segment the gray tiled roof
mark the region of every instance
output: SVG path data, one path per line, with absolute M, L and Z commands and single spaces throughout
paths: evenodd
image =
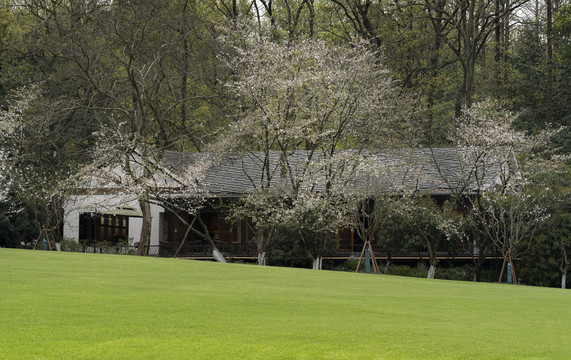
M 434 194 L 443 193 L 451 193 L 453 189 L 465 182 L 466 170 L 466 164 L 469 164 L 470 152 L 464 149 L 452 148 L 418 148 L 414 149 L 389 150 L 364 154 L 369 159 L 381 169 L 376 177 L 367 183 L 373 183 L 375 191 L 388 191 L 411 190 L 416 189 L 421 192 L 429 191 Z M 164 163 L 175 171 L 207 158 L 211 158 L 203 184 L 211 194 L 221 196 L 239 196 L 254 190 L 254 184 L 259 184 L 262 174 L 262 153 L 252 152 L 241 154 L 229 155 L 221 159 L 215 159 L 211 154 L 203 153 L 188 153 L 166 152 L 164 156 Z M 487 170 L 482 182 L 485 189 L 493 189 L 502 167 L 498 163 L 486 165 Z M 303 164 L 308 156 L 308 151 L 296 151 L 289 158 L 289 162 L 295 166 Z M 276 180 L 280 178 L 279 153 L 270 153 L 270 171 L 274 171 Z M 366 179 L 358 177 L 351 182 L 360 186 L 365 186 Z M 477 185 L 472 181 L 467 189 L 474 189 Z

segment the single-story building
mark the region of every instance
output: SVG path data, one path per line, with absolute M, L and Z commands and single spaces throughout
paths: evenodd
M 415 191 L 422 193 L 429 193 L 434 197 L 448 197 L 461 187 L 466 187 L 470 191 L 480 190 L 493 191 L 506 175 L 510 159 L 507 154 L 479 164 L 472 150 L 456 148 L 415 148 L 367 153 L 365 157 L 369 163 L 377 164 L 381 170 L 367 180 L 368 187 L 373 182 L 374 191 L 392 192 Z M 205 168 L 200 182 L 208 198 L 207 204 L 200 212 L 202 220 L 222 253 L 234 257 L 256 257 L 256 247 L 251 242 L 253 234 L 246 221 L 231 222 L 228 218 L 228 210 L 222 205 L 243 196 L 257 189 L 257 183 L 270 166 L 277 182 L 281 179 L 278 153 L 264 154 L 255 151 L 225 157 L 212 162 Z M 138 201 L 134 195 L 122 192 L 112 185 L 77 192 L 66 205 L 63 238 L 89 241 L 93 243 L 115 243 L 120 240 L 127 241 L 129 245 L 136 245 L 139 240 L 142 222 Z M 190 214 L 175 214 L 156 204 L 151 204 L 152 225 L 151 230 L 151 253 L 170 257 L 178 250 L 181 256 L 196 257 L 209 257 L 208 244 L 196 234 L 186 232 L 187 227 L 179 218 L 192 219 Z M 205 158 L 209 154 L 165 152 L 163 158 L 164 167 L 175 174 L 184 172 L 186 168 Z M 361 250 L 362 242 L 351 230 L 340 230 L 338 234 L 337 256 L 349 256 Z M 304 151 L 295 151 L 290 156 L 290 164 L 302 165 L 309 155 Z M 357 176 L 351 182 L 357 185 L 366 183 L 362 177 Z M 189 236 L 183 249 L 178 249 L 185 235 Z

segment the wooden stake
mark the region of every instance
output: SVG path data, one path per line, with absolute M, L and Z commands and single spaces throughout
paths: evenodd
M 355 272 L 359 272 L 360 265 L 363 260 L 364 254 L 366 249 L 368 248 L 370 252 L 370 260 L 372 261 L 373 265 L 373 272 L 376 274 L 380 274 L 380 272 L 377 261 L 375 257 L 373 249 L 371 244 L 370 241 L 366 241 L 363 246 L 358 262 L 357 267 Z
M 368 243 L 368 240 L 364 245 L 361 252 L 358 262 L 358 264 L 356 268 L 356 271 L 358 274 L 360 266 L 361 262 L 362 261 L 366 246 L 366 243 Z
M 501 270 L 498 282 L 501 283 L 502 281 L 503 274 L 507 259 L 507 256 L 509 252 L 508 252 L 504 254 L 504 259 Z
M 510 261 L 513 280 L 513 284 L 518 284 L 517 278 L 516 275 L 515 268 L 513 262 L 513 260 L 511 256 L 511 253 L 509 253 L 509 261 Z
M 36 250 L 37 247 L 40 242 L 44 239 L 46 240 L 46 244 L 47 246 L 46 250 L 48 249 L 51 251 L 57 250 L 57 248 L 55 240 L 49 233 L 46 229 L 42 229 L 36 242 L 33 247 L 33 250 Z M 53 243 L 53 249 L 52 246 L 52 241 Z
M 371 256 L 371 260 L 373 264 L 373 270 L 375 274 L 380 274 L 380 270 L 379 270 L 377 261 L 375 257 L 373 249 L 371 244 L 369 241 L 369 247 Z

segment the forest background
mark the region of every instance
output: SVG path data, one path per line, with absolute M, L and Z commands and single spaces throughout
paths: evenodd
M 6 120 L 1 131 L 19 136 L 3 136 L 1 162 L 17 160 L 1 191 L 0 246 L 17 247 L 37 237 L 38 228 L 56 230 L 61 224 L 61 199 L 53 195 L 61 192 L 62 181 L 86 164 L 103 163 L 110 158 L 104 143 L 120 144 L 122 153 L 135 147 L 145 155 L 146 150 L 208 152 L 213 144 L 228 136 L 241 113 L 235 110 L 249 106 L 232 85 L 238 74 L 229 64 L 241 55 L 238 49 L 246 47 L 251 37 L 263 36 L 273 43 L 292 47 L 311 41 L 343 48 L 364 46 L 376 56 L 375 62 L 389 73 L 399 94 L 410 98 L 416 114 L 411 119 L 417 147 L 444 147 L 454 145 L 449 135 L 455 132 L 464 110 L 491 98 L 499 109 L 517 114 L 511 128 L 531 135 L 571 123 L 571 4 L 563 0 L 434 0 L 412 1 L 336 0 L 204 0 L 138 0 L 2 0 L 0 11 L 0 104 L 3 118 L 16 116 L 22 121 L 16 132 Z M 569 165 L 564 163 L 535 173 L 535 184 L 558 198 L 542 233 L 533 243 L 526 243 L 527 265 L 522 264 L 527 282 L 542 285 L 558 285 L 560 274 L 567 271 L 569 242 L 569 198 L 561 195 L 569 192 Z M 546 159 L 571 152 L 571 134 L 566 129 L 551 139 L 558 154 L 545 151 L 540 155 Z M 140 198 L 141 210 L 150 205 L 149 194 Z M 264 76 L 263 67 L 256 72 Z

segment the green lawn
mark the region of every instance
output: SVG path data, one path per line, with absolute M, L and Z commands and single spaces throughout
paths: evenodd
M 571 358 L 571 290 L 435 280 L 284 268 L 112 255 L 103 255 L 0 249 L 0 359 L 374 359 L 405 359 L 480 358 L 484 359 Z

